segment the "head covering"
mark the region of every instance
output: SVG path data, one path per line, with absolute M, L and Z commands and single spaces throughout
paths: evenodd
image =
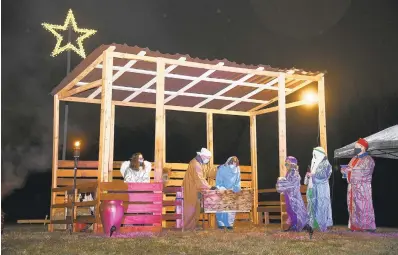
M 360 139 L 356 142 L 359 144 L 363 146 L 363 148 L 364 146 L 367 151 L 369 147 L 369 146 L 368 142 L 364 139 L 362 138 L 358 138 Z
M 318 147 L 314 148 L 314 151 L 316 151 L 325 155 L 326 155 L 326 153 L 324 149 L 322 148 L 324 147 Z
M 287 161 L 292 164 L 296 164 L 297 166 L 298 162 L 296 158 L 292 156 L 288 156 L 286 159 L 286 161 Z
M 212 155 L 212 154 L 208 149 L 204 148 L 202 148 L 200 152 L 197 152 L 197 155 L 208 157 L 211 157 Z
M 229 165 L 233 163 L 235 163 L 237 167 L 238 165 L 239 167 L 239 160 L 236 156 L 233 156 L 229 157 L 225 164 L 225 165 Z
M 236 156 L 233 156 L 229 157 L 227 161 L 226 161 L 224 165 L 231 168 L 233 173 L 238 173 L 236 172 L 240 171 L 239 166 L 239 161 L 237 157 Z M 235 165 L 232 164 L 235 163 Z
M 321 147 L 317 147 L 313 149 L 313 156 L 311 164 L 311 173 L 314 174 L 318 166 L 323 160 L 325 158 L 326 154 L 325 150 Z

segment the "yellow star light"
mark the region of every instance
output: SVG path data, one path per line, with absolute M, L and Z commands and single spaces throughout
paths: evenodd
M 55 25 L 46 23 L 42 23 L 42 26 L 56 37 L 57 41 L 54 49 L 51 55 L 54 57 L 64 51 L 71 50 L 75 52 L 83 58 L 87 57 L 86 56 L 83 45 L 83 41 L 91 36 L 97 32 L 96 30 L 90 29 L 78 28 L 72 10 L 70 9 L 65 20 L 64 25 Z M 60 47 L 63 40 L 63 36 L 58 32 L 56 30 L 66 31 L 69 27 L 71 25 L 75 33 L 79 33 L 79 37 L 76 39 L 78 48 L 69 41 L 65 46 Z

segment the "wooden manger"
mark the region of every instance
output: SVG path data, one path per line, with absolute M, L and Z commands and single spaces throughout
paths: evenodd
M 100 46 L 84 59 L 52 92 L 54 99 L 52 182 L 51 209 L 49 230 L 53 231 L 57 227 L 64 229 L 68 222 L 77 220 L 77 215 L 68 215 L 71 194 L 76 196 L 80 191 L 90 189 L 100 196 L 94 202 L 90 201 L 75 205 L 78 212 L 94 205 L 97 211 L 103 191 L 100 187 L 112 187 L 131 192 L 135 190 L 124 189 L 119 170 L 120 162 L 113 161 L 114 126 L 116 106 L 150 108 L 156 110 L 154 163 L 151 178 L 154 183 L 162 182 L 163 172 L 169 172 L 167 181 L 163 183 L 162 198 L 162 227 L 181 227 L 178 223 L 181 217 L 181 199 L 176 199 L 182 191 L 180 187 L 187 164 L 166 163 L 166 111 L 182 111 L 206 114 L 207 130 L 207 148 L 213 152 L 213 114 L 244 116 L 250 118 L 251 166 L 241 166 L 242 187 L 253 189 L 253 200 L 251 214 L 246 213 L 237 215 L 237 219 L 243 218 L 250 219 L 258 225 L 257 137 L 256 123 L 257 115 L 278 111 L 279 147 L 279 171 L 281 176 L 285 175 L 284 162 L 286 155 L 286 109 L 306 104 L 305 100 L 286 104 L 285 97 L 312 83 L 318 83 L 320 144 L 326 151 L 326 126 L 324 92 L 324 74 L 319 72 L 313 73 L 295 69 L 291 70 L 278 69 L 267 66 L 248 66 L 224 60 L 203 60 L 180 54 L 164 54 L 146 49 L 116 44 Z M 101 104 L 99 151 L 98 161 L 80 162 L 78 168 L 78 186 L 80 190 L 73 190 L 73 163 L 58 160 L 59 140 L 59 106 L 60 101 Z M 99 218 L 95 217 L 93 221 L 97 232 L 100 224 Z M 210 226 L 215 227 L 215 220 L 212 216 L 209 221 Z M 210 174 L 207 180 L 214 186 L 214 179 Z M 151 217 L 157 228 L 159 217 Z M 215 166 L 213 158 L 209 164 L 211 170 Z M 278 107 L 266 107 L 277 101 Z
M 253 190 L 249 189 L 246 189 L 236 193 L 232 191 L 228 190 L 210 190 L 201 192 L 202 196 L 202 206 L 204 213 L 229 212 L 250 212 L 253 207 Z

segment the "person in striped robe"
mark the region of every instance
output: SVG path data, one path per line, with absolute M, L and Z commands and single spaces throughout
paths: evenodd
M 341 172 L 347 176 L 348 187 L 347 194 L 347 201 L 349 216 L 349 221 L 348 226 L 351 231 L 368 231 L 373 232 L 376 230 L 375 217 L 372 198 L 372 185 L 371 187 L 372 176 L 375 164 L 373 159 L 367 152 L 369 147 L 368 142 L 364 139 L 360 138 L 355 145 L 354 153 L 356 154 L 349 163 L 347 167 L 342 168 Z
M 314 229 L 318 229 L 323 232 L 327 230 L 327 228 L 333 226 L 331 203 L 330 196 L 330 192 L 329 179 L 332 172 L 332 168 L 326 156 L 325 150 L 321 147 L 318 147 L 313 150 L 313 157 L 311 165 L 310 170 L 306 175 L 304 181 L 305 185 L 308 185 L 306 194 L 307 198 L 307 209 L 309 217 L 309 225 Z

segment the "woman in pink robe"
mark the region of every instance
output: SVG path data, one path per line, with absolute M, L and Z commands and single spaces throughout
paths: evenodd
M 348 187 L 347 196 L 347 201 L 349 216 L 349 222 L 348 227 L 353 231 L 375 231 L 376 229 L 374 212 L 372 198 L 372 188 L 371 186 L 372 176 L 375 164 L 373 158 L 366 152 L 369 146 L 366 140 L 361 138 L 355 145 L 354 153 L 357 155 L 350 161 L 348 166 L 341 169 L 341 172 L 347 176 Z

